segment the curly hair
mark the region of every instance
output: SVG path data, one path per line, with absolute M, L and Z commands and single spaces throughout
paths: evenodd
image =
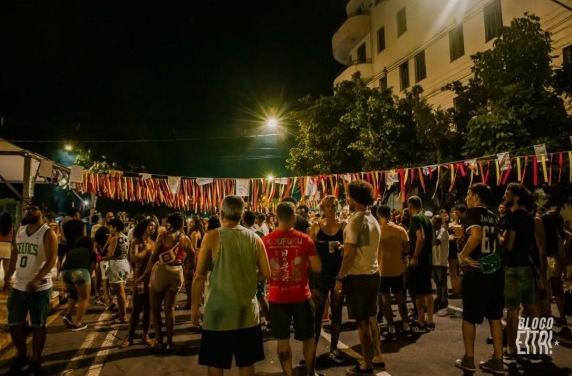
M 348 184 L 348 194 L 350 198 L 362 205 L 367 206 L 372 205 L 374 200 L 373 195 L 373 186 L 369 183 L 363 180 L 354 180 Z
M 141 221 L 134 227 L 133 232 L 133 238 L 142 240 L 144 234 L 147 228 L 150 223 L 155 223 L 156 227 L 156 228 L 155 232 L 149 237 L 154 241 L 155 241 L 158 235 L 158 231 L 159 225 L 157 220 L 153 218 L 149 218 Z

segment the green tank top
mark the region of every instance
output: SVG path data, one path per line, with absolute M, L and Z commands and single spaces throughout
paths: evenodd
M 234 228 L 221 227 L 217 229 L 220 235 L 220 247 L 213 262 L 213 267 L 207 282 L 203 320 L 203 328 L 207 330 L 222 331 L 250 328 L 259 324 L 259 309 L 256 297 L 257 285 L 257 251 L 256 234 L 240 225 Z

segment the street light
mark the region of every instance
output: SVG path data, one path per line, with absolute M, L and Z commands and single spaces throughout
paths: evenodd
M 278 120 L 276 118 L 272 117 L 268 119 L 266 123 L 268 127 L 273 129 L 277 127 L 278 125 Z
M 64 147 L 65 150 L 69 152 L 73 150 L 73 148 L 71 144 L 66 144 Z

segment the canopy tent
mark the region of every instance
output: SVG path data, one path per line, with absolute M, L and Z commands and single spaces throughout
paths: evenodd
M 57 184 L 65 179 L 68 179 L 70 173 L 69 169 L 54 162 L 48 158 L 33 152 L 24 149 L 4 139 L 0 138 L 0 180 L 4 183 L 21 199 L 26 201 L 33 196 L 34 189 L 34 185 L 38 183 L 43 184 Z M 23 184 L 22 193 L 18 192 L 11 183 Z

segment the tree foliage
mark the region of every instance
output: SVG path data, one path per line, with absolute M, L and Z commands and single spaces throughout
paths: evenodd
M 287 166 L 290 170 L 298 174 L 324 174 L 393 168 L 400 165 L 439 161 L 444 157 L 450 157 L 454 138 L 458 134 L 451 128 L 451 115 L 444 111 L 434 112 L 423 97 L 421 87 L 415 86 L 401 98 L 394 95 L 390 89 L 382 90 L 368 88 L 356 74 L 352 81 L 342 82 L 335 88 L 333 96 L 323 96 L 316 100 L 309 97 L 303 98 L 302 103 L 304 108 L 294 113 L 293 117 L 298 126 L 298 134 L 295 147 L 290 150 Z
M 456 81 L 446 88 L 453 91 L 458 95 L 455 119 L 459 128 L 465 132 L 464 156 L 477 156 L 518 149 L 540 143 L 545 143 L 549 147 L 560 147 L 565 143 L 570 127 L 570 118 L 566 112 L 563 101 L 555 87 L 555 73 L 552 67 L 551 44 L 550 34 L 542 30 L 539 18 L 525 13 L 524 17 L 514 19 L 508 27 L 504 27 L 500 36 L 494 43 L 492 49 L 473 55 L 473 77 L 464 85 Z

